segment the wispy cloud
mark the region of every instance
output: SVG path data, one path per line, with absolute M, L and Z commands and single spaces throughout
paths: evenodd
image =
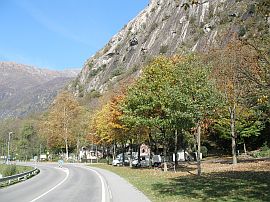
M 89 42 L 89 41 L 84 40 L 77 35 L 73 33 L 69 30 L 62 26 L 56 23 L 56 21 L 52 19 L 50 19 L 50 17 L 45 15 L 40 9 L 34 6 L 34 5 L 27 1 L 15 1 L 16 5 L 23 9 L 35 20 L 43 26 L 47 28 L 47 29 L 64 37 L 75 42 L 79 43 L 83 45 L 89 46 L 91 47 L 92 46 Z

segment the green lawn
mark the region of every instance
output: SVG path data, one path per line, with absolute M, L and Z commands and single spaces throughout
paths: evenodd
M 149 197 L 150 200 L 155 202 L 198 201 L 266 201 L 270 201 L 270 163 L 266 162 L 261 167 L 256 164 L 243 163 L 236 167 L 232 167 L 232 165 L 204 165 L 205 172 L 202 177 L 198 177 L 190 173 L 195 173 L 195 167 L 184 167 L 178 172 L 169 172 L 165 173 L 159 170 L 147 169 L 132 169 L 125 167 L 114 167 L 110 165 L 102 164 L 95 164 L 93 166 L 109 170 L 123 177 Z
M 27 166 L 11 165 L 0 164 L 0 174 L 2 174 L 4 178 L 5 177 L 11 175 L 17 174 L 29 171 L 33 169 L 32 167 Z

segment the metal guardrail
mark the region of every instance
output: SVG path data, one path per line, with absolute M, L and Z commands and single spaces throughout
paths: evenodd
M 4 177 L 5 178 L 0 178 L 0 187 L 2 186 L 9 185 L 13 183 L 20 182 L 18 181 L 26 180 L 26 179 L 39 173 L 40 172 L 39 169 L 36 168 L 34 169 L 33 170 L 18 174 L 10 176 Z

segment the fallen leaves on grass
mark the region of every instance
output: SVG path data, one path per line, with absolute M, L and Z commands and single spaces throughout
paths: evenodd
M 270 160 L 265 160 L 257 161 L 253 161 L 240 162 L 236 165 L 233 165 L 227 162 L 220 162 L 216 163 L 212 162 L 202 162 L 203 173 L 202 177 L 196 176 L 196 163 L 188 163 L 180 164 L 177 169 L 177 172 L 164 172 L 158 169 L 133 169 L 126 167 L 115 167 L 107 165 L 97 165 L 97 167 L 103 168 L 111 171 L 123 177 L 149 197 L 152 201 L 161 202 L 173 202 L 177 201 L 181 202 L 188 201 L 264 201 L 270 201 L 269 189 L 270 187 Z

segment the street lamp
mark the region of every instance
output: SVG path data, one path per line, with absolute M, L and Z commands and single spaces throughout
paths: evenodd
M 13 133 L 14 132 L 9 132 L 8 141 L 8 151 L 7 160 L 7 164 L 9 164 L 9 159 L 10 153 L 9 149 L 10 151 L 10 142 L 11 136 Z

